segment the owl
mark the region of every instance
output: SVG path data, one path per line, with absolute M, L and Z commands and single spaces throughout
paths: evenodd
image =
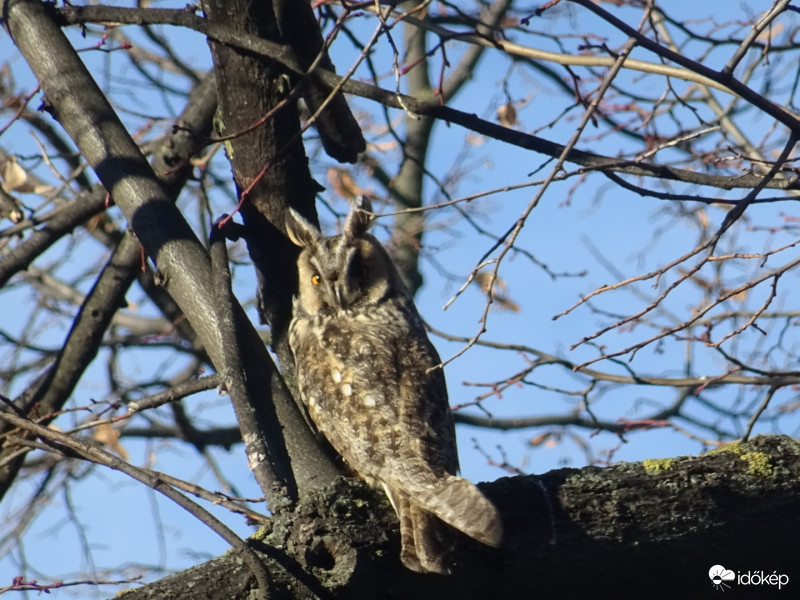
M 290 328 L 290 344 L 296 363 L 299 391 L 312 422 L 353 470 L 372 487 L 383 489 L 399 517 L 402 561 L 408 568 L 420 572 L 450 573 L 456 529 L 489 546 L 499 547 L 503 528 L 496 507 L 470 482 L 457 476 L 458 462 L 454 427 L 440 358 L 428 338 L 418 312 L 389 255 L 377 239 L 368 233 L 372 208 L 367 197 L 354 201 L 341 234 L 330 238 L 292 209 L 286 219 L 288 235 L 302 250 L 298 260 L 299 291 Z

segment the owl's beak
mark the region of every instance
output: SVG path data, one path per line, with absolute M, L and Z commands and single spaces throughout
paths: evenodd
M 342 307 L 346 307 L 346 296 L 342 285 L 337 283 L 334 287 L 334 294 L 337 304 L 337 306 Z

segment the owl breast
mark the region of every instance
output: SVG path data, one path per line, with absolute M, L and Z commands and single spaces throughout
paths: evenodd
M 296 315 L 291 327 L 290 341 L 298 367 L 298 382 L 302 398 L 312 420 L 337 451 L 344 456 L 351 467 L 367 480 L 381 479 L 381 474 L 402 464 L 403 456 L 412 455 L 425 459 L 436 473 L 457 471 L 457 460 L 454 450 L 454 432 L 441 368 L 427 371 L 439 364 L 439 357 L 426 338 L 420 338 L 414 330 L 422 325 L 417 315 L 409 313 L 404 299 L 392 299 L 378 305 L 365 307 L 356 312 L 341 312 L 337 315 Z

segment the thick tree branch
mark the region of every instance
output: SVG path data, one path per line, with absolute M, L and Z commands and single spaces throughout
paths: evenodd
M 14 40 L 41 83 L 51 110 L 84 155 L 127 218 L 146 252 L 158 267 L 163 285 L 188 317 L 215 365 L 222 365 L 222 341 L 217 327 L 208 255 L 153 173 L 151 168 L 125 129 L 68 41 L 40 1 L 12 0 L 7 3 L 7 24 Z M 255 330 L 248 326 L 243 337 L 247 345 L 240 349 L 247 360 L 251 377 L 262 378 L 258 386 L 263 390 L 269 390 L 273 380 L 280 377 Z M 312 477 L 303 467 L 309 457 L 320 451 L 309 429 L 297 427 L 291 431 L 290 453 L 296 473 L 306 481 Z M 278 417 L 282 423 L 303 421 L 296 406 L 287 395 L 278 399 Z M 285 439 L 269 439 L 270 444 L 286 444 Z M 267 395 L 257 407 L 265 407 L 270 400 Z M 243 310 L 237 305 L 237 313 Z
M 295 479 L 285 492 L 294 500 L 305 486 L 313 486 L 332 480 L 338 472 L 313 436 L 303 416 L 303 410 L 290 393 L 294 360 L 288 347 L 288 327 L 291 316 L 291 299 L 297 288 L 296 261 L 298 250 L 284 234 L 284 215 L 290 205 L 304 214 L 313 214 L 317 185 L 311 178 L 299 128 L 296 102 L 283 102 L 289 93 L 287 74 L 279 63 L 209 39 L 218 85 L 219 110 L 216 125 L 219 135 L 229 136 L 226 146 L 240 203 L 238 207 L 244 222 L 243 235 L 258 277 L 259 310 L 262 320 L 270 326 L 271 344 L 280 362 L 282 373 L 270 372 L 270 386 L 252 384 L 254 389 L 269 390 L 278 411 L 272 427 L 280 427 L 290 446 L 302 452 L 303 462 L 293 460 Z M 276 18 L 269 3 L 234 2 L 230 0 L 207 0 L 202 4 L 208 19 L 254 36 L 273 38 L 279 36 Z M 253 362 L 248 365 L 248 370 L 264 368 Z M 283 14 L 284 21 L 294 18 L 291 14 Z
M 220 223 L 215 223 L 211 231 L 210 248 L 213 281 L 216 297 L 215 304 L 220 331 L 223 342 L 223 375 L 226 387 L 229 393 L 246 448 L 249 464 L 269 504 L 271 511 L 275 510 L 285 496 L 296 497 L 297 492 L 293 490 L 288 494 L 286 489 L 280 489 L 293 480 L 290 460 L 283 446 L 267 444 L 266 439 L 281 439 L 280 423 L 274 417 L 265 423 L 260 423 L 256 409 L 259 393 L 253 382 L 247 375 L 246 364 L 239 352 L 242 331 L 247 325 L 241 321 L 242 315 L 236 313 L 234 307 L 237 303 L 231 287 L 231 280 L 225 236 Z
M 707 570 L 716 563 L 737 571 L 759 570 L 792 575 L 796 572 L 795 547 L 800 525 L 795 517 L 800 506 L 800 446 L 785 436 L 760 436 L 745 444 L 733 444 L 703 456 L 628 463 L 606 468 L 562 469 L 537 476 L 506 478 L 480 487 L 500 509 L 507 534 L 502 548 L 495 551 L 464 539 L 457 551 L 459 562 L 452 577 L 435 577 L 415 574 L 403 568 L 398 559 L 397 523 L 388 505 L 379 503 L 363 486 L 345 481 L 299 506 L 294 514 L 281 515 L 258 539 L 275 588 L 283 598 L 413 598 L 421 600 L 507 598 L 547 597 L 583 597 L 588 586 L 635 598 L 645 590 L 650 598 L 700 597 L 713 592 Z M 244 573 L 232 556 L 226 556 L 127 593 L 133 599 L 155 597 L 196 598 L 201 592 L 210 598 L 247 599 L 247 589 L 239 588 Z M 758 588 L 765 597 L 778 590 L 767 586 Z M 202 580 L 202 588 L 187 585 Z
M 303 96 L 311 113 L 315 113 L 327 102 L 315 124 L 326 153 L 340 162 L 356 163 L 359 154 L 366 149 L 366 142 L 343 94 L 339 92 L 328 100 L 331 90 L 328 86 L 322 86 L 312 77 L 308 77 L 304 83 Z M 308 68 L 321 53 L 319 65 L 328 71 L 335 72 L 334 64 L 330 59 L 312 8 L 311 4 L 294 0 L 274 0 L 273 4 L 280 33 L 286 43 L 295 50 L 305 63 Z
M 55 414 L 62 408 L 90 363 L 96 356 L 106 331 L 120 307 L 125 306 L 125 296 L 130 286 L 142 270 L 141 246 L 130 233 L 125 233 L 82 304 L 66 340 L 54 363 L 16 400 L 16 404 L 25 414 L 35 406 L 39 415 Z M 201 84 L 183 116 L 184 129 L 166 138 L 155 154 L 154 166 L 159 172 L 159 179 L 166 185 L 174 200 L 186 181 L 191 170 L 189 159 L 201 146 L 201 141 L 208 135 L 214 102 L 208 102 Z M 4 494 L 13 482 L 24 458 L 24 454 L 18 454 L 15 459 L 6 464 L 0 473 L 0 497 Z M 39 236 L 33 235 L 37 242 L 29 246 L 42 251 L 42 246 L 51 244 L 57 239 L 55 235 Z M 10 453 L 16 452 L 16 448 L 6 448 L 0 454 L 0 461 Z M 95 193 L 104 199 L 103 207 L 107 202 L 107 194 L 102 189 L 102 195 Z M 84 214 L 80 211 L 70 211 L 73 217 Z M 16 266 L 23 266 L 26 262 L 17 262 Z M 67 232 L 60 228 L 61 235 Z

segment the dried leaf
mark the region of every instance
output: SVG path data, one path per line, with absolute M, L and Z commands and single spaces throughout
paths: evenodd
M 21 188 L 26 184 L 28 177 L 26 172 L 17 162 L 15 157 L 9 157 L 5 164 L 2 175 L 3 179 L 3 188 L 7 193 L 13 190 L 24 191 Z
M 19 193 L 30 193 L 41 194 L 53 189 L 52 186 L 38 183 L 30 179 L 27 173 L 17 162 L 15 157 L 9 157 L 3 168 L 2 178 L 3 180 L 2 189 L 7 192 L 15 191 Z
M 537 447 L 545 443 L 550 439 L 552 435 L 550 432 L 547 432 L 534 437 L 528 443 L 529 446 Z
M 125 460 L 128 460 L 129 456 L 126 450 L 119 442 L 119 432 L 113 428 L 110 424 L 104 423 L 95 428 L 93 436 L 94 440 L 106 446 Z
M 397 142 L 392 140 L 378 143 L 369 143 L 369 150 L 372 150 L 381 153 L 387 152 L 395 150 L 398 146 Z
M 481 271 L 475 274 L 474 281 L 481 289 L 484 294 L 488 294 L 491 289 L 491 297 L 493 301 L 499 308 L 516 312 L 520 311 L 519 305 L 511 299 L 507 292 L 507 283 L 499 277 L 495 277 L 492 284 L 492 273 L 485 271 Z
M 696 212 L 697 217 L 700 224 L 704 229 L 709 227 L 710 221 L 707 213 L 704 208 L 699 208 Z
M 689 276 L 689 280 L 702 289 L 707 292 L 711 292 L 715 289 L 715 284 L 711 281 L 700 276 L 696 274 Z M 680 275 L 684 276 L 688 274 L 687 270 L 679 267 L 677 270 Z
M 750 289 L 746 289 L 730 297 L 730 299 L 735 301 L 742 302 L 746 300 L 748 296 L 749 290 Z
M 779 35 L 784 31 L 784 24 L 780 22 L 776 22 L 769 26 L 766 30 L 762 31 L 760 35 L 757 38 L 758 41 L 764 43 L 770 43 Z
M 500 124 L 506 127 L 511 128 L 518 125 L 516 109 L 514 107 L 511 103 L 507 103 L 497 108 L 497 117 Z
M 331 187 L 336 194 L 348 200 L 356 199 L 365 193 L 356 183 L 347 170 L 334 167 L 330 167 L 327 172 L 328 181 Z
M 22 220 L 24 216 L 22 210 L 22 206 L 18 200 L 4 190 L 0 188 L 0 219 L 7 218 L 14 223 L 17 223 Z

